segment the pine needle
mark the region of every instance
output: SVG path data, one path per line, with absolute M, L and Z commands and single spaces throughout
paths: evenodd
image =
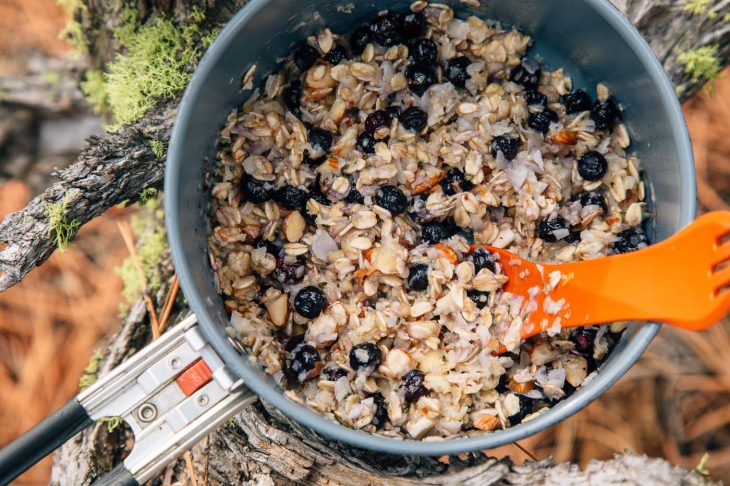
M 185 460 L 188 472 L 193 486 L 198 486 L 196 477 L 193 466 L 192 457 L 189 451 L 185 451 L 183 455 Z
M 168 325 L 170 314 L 176 297 L 179 289 L 179 281 L 177 275 L 174 275 L 171 281 L 171 286 L 166 298 L 163 308 L 159 323 L 159 327 L 160 333 L 164 333 Z

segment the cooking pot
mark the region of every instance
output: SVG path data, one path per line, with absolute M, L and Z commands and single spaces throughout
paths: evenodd
M 252 92 L 241 89 L 241 78 L 255 64 L 254 86 L 259 86 L 298 41 L 328 25 L 335 33 L 348 33 L 382 10 L 405 11 L 410 3 L 404 0 L 331 1 L 325 0 L 252 0 L 232 18 L 201 60 L 181 101 L 169 146 L 164 193 L 169 244 L 182 289 L 194 314 L 74 399 L 27 434 L 0 451 L 0 482 L 6 483 L 83 428 L 104 415 L 122 416 L 135 433 L 135 448 L 127 459 L 99 484 L 139 484 L 148 479 L 187 448 L 259 396 L 301 424 L 325 436 L 359 447 L 393 454 L 440 455 L 496 448 L 539 432 L 578 412 L 617 381 L 635 362 L 659 330 L 657 323 L 630 326 L 592 381 L 539 417 L 508 429 L 464 438 L 436 441 L 399 440 L 369 434 L 342 426 L 287 398 L 273 380 L 249 360 L 228 331 L 229 317 L 217 292 L 207 252 L 209 231 L 206 171 L 215 161 L 217 135 L 230 111 L 241 104 Z M 459 17 L 473 15 L 520 27 L 535 39 L 530 55 L 544 61 L 548 67 L 564 67 L 576 86 L 592 93 L 596 82 L 605 82 L 625 108 L 623 115 L 633 142 L 632 147 L 645 167 L 650 207 L 654 215 L 645 228 L 653 242 L 662 240 L 689 223 L 695 215 L 695 183 L 692 150 L 681 110 L 670 82 L 648 45 L 627 19 L 606 0 L 482 0 L 481 7 L 447 0 Z

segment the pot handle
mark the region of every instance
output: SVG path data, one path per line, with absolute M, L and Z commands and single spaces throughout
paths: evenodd
M 256 400 L 256 396 L 231 372 L 201 334 L 195 316 L 191 315 L 73 399 L 22 436 L 0 450 L 0 485 L 4 486 L 77 433 L 103 417 L 112 416 L 119 417 L 129 424 L 135 436 L 135 447 L 122 463 L 95 484 L 102 486 L 128 486 L 141 484 L 150 479 L 165 466 L 228 419 Z

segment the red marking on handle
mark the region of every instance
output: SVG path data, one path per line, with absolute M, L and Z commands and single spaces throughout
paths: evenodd
M 205 361 L 201 358 L 199 358 L 179 375 L 176 382 L 186 396 L 190 396 L 212 380 L 212 372 Z

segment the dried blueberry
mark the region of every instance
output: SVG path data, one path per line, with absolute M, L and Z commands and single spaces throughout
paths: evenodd
M 356 148 L 364 154 L 373 154 L 375 151 L 374 147 L 377 142 L 371 133 L 365 131 L 358 136 L 356 143 Z
M 371 42 L 371 37 L 370 28 L 362 26 L 354 30 L 349 39 L 352 53 L 357 55 L 362 53 L 365 48 L 367 44 Z
M 240 190 L 244 201 L 248 201 L 254 203 L 262 203 L 267 201 L 273 197 L 276 188 L 271 182 L 265 181 L 261 181 L 249 176 L 245 176 L 241 182 Z
M 310 198 L 308 191 L 290 185 L 286 185 L 276 190 L 274 195 L 274 199 L 280 206 L 290 210 L 301 209 L 305 207 L 306 201 Z
M 350 188 L 351 187 L 350 191 L 345 199 L 346 202 L 352 204 L 364 204 L 365 202 L 363 194 L 356 190 L 353 183 L 351 182 Z
M 421 236 L 422 240 L 427 242 L 430 244 L 435 244 L 447 239 L 453 235 L 451 228 L 442 222 L 432 221 L 423 224 L 421 228 Z
M 380 392 L 376 392 L 369 396 L 373 398 L 374 406 L 373 417 L 370 423 L 377 428 L 381 428 L 389 418 L 387 410 L 387 406 L 385 400 L 383 396 Z
M 321 185 L 321 176 L 322 175 L 318 174 L 315 180 L 309 193 L 309 197 L 315 200 L 319 204 L 327 206 L 331 205 L 331 202 L 326 195 L 322 192 Z
M 553 219 L 541 221 L 538 226 L 538 237 L 547 242 L 556 242 L 561 239 L 566 238 L 569 234 L 569 223 L 563 218 L 558 216 Z
M 407 281 L 409 289 L 416 291 L 420 291 L 425 290 L 428 286 L 428 264 L 417 264 L 410 267 Z
M 593 151 L 589 151 L 580 158 L 577 163 L 577 168 L 578 172 L 583 179 L 590 181 L 594 181 L 602 178 L 606 173 L 608 166 L 606 159 L 599 152 Z
M 604 198 L 599 192 L 593 191 L 580 192 L 576 197 L 580 202 L 583 207 L 592 206 L 598 206 L 606 213 L 608 212 L 608 208 L 606 202 Z
M 301 383 L 316 376 L 321 366 L 321 362 L 319 354 L 315 347 L 308 344 L 298 344 L 291 352 L 287 364 L 290 372 L 289 374 L 294 376 L 299 383 Z
M 541 75 L 541 70 L 537 62 L 527 59 L 521 62 L 521 64 L 512 69 L 510 73 L 510 81 L 520 85 L 527 89 L 535 89 L 539 83 Z
M 327 155 L 326 153 L 318 157 L 314 158 L 311 157 L 308 150 L 304 150 L 303 158 L 302 163 L 303 163 L 313 168 L 315 168 L 319 166 L 327 160 Z
M 398 118 L 401 124 L 407 129 L 413 131 L 419 131 L 426 127 L 428 116 L 426 112 L 416 107 L 410 107 L 401 113 Z
M 308 132 L 308 140 L 313 147 L 317 147 L 324 152 L 328 152 L 332 145 L 333 137 L 332 132 L 319 128 L 310 128 Z
M 633 228 L 622 231 L 618 235 L 619 240 L 614 243 L 614 249 L 619 253 L 625 253 L 635 251 L 648 246 L 648 240 L 645 234 L 634 228 Z
M 448 61 L 444 74 L 447 79 L 456 87 L 464 87 L 466 80 L 470 77 L 466 69 L 472 63 L 467 56 L 460 56 Z
M 457 236 L 461 236 L 465 240 L 467 244 L 471 245 L 474 244 L 474 235 L 472 230 L 463 228 L 461 228 L 454 234 Z
M 428 88 L 436 82 L 436 73 L 432 67 L 422 64 L 412 64 L 406 68 L 406 72 L 405 73 L 408 84 L 411 91 L 419 96 L 423 95 Z
M 422 63 L 426 65 L 433 65 L 437 63 L 438 47 L 434 42 L 428 39 L 419 39 L 411 44 L 409 47 L 409 56 L 412 61 L 416 63 Z
M 393 217 L 404 212 L 408 205 L 408 200 L 405 194 L 398 188 L 392 185 L 387 185 L 379 188 L 374 198 L 375 204 L 389 211 Z
M 408 404 L 415 402 L 420 398 L 428 394 L 428 389 L 424 386 L 425 376 L 423 372 L 417 369 L 412 369 L 403 376 L 401 382 L 401 389 L 403 390 L 405 402 Z
M 282 94 L 282 101 L 289 111 L 297 115 L 301 114 L 301 107 L 300 107 L 302 95 L 302 87 L 300 81 L 292 81 L 288 86 L 283 89 Z
M 525 417 L 533 412 L 534 401 L 526 396 L 520 395 L 516 395 L 519 400 L 519 407 L 518 412 L 508 418 L 512 426 L 519 424 Z
M 459 168 L 450 168 L 445 177 L 440 181 L 440 185 L 444 193 L 449 196 L 452 196 L 459 192 L 472 190 L 473 186 L 472 183 L 465 179 L 464 173 Z
M 424 34 L 427 26 L 425 16 L 419 12 L 406 12 L 400 16 L 400 31 L 402 39 L 412 39 L 420 36 Z
M 258 249 L 259 248 L 266 247 L 266 252 L 272 255 L 276 256 L 280 253 L 281 247 L 277 245 L 273 242 L 259 237 L 254 242 L 254 248 Z
M 320 58 L 319 51 L 311 45 L 304 43 L 294 52 L 293 57 L 294 62 L 301 71 L 306 71 Z
M 561 98 L 567 114 L 578 113 L 592 109 L 591 108 L 591 102 L 590 97 L 586 92 L 579 88 L 578 90 L 565 94 Z
M 367 116 L 364 124 L 365 130 L 371 134 L 382 128 L 390 126 L 391 118 L 390 114 L 385 110 L 376 110 Z
M 394 119 L 398 118 L 402 111 L 401 107 L 400 107 L 396 105 L 390 105 L 392 106 L 388 106 L 385 110 L 389 115 L 392 121 L 393 118 Z
M 469 256 L 469 260 L 473 262 L 475 269 L 475 274 L 481 270 L 485 268 L 489 269 L 492 273 L 496 271 L 494 256 L 490 252 L 483 248 L 478 248 Z
M 352 347 L 349 354 L 350 367 L 354 370 L 358 370 L 367 367 L 376 367 L 381 361 L 382 355 L 380 350 L 374 343 L 362 343 Z
M 490 293 L 481 291 L 473 290 L 468 290 L 467 295 L 475 304 L 477 308 L 482 309 L 488 304 L 489 298 Z
M 598 129 L 611 129 L 615 126 L 617 118 L 620 118 L 620 112 L 615 103 L 614 99 L 611 97 L 604 102 L 596 101 L 591 109 L 590 117 L 595 123 Z
M 345 49 L 341 46 L 335 45 L 325 54 L 323 58 L 327 62 L 332 65 L 336 65 L 343 61 L 347 57 Z
M 369 26 L 370 31 L 375 42 L 386 47 L 394 45 L 400 42 L 400 24 L 398 17 L 392 13 L 385 13 L 385 14 L 377 16 Z
M 500 135 L 493 139 L 491 146 L 491 153 L 496 159 L 498 151 L 501 151 L 506 160 L 512 160 L 517 156 L 519 144 L 519 139 L 517 138 L 505 135 Z
M 547 96 L 535 90 L 528 90 L 524 92 L 524 97 L 528 106 L 539 106 L 546 107 L 548 102 Z
M 310 285 L 302 288 L 297 294 L 294 300 L 294 307 L 297 312 L 306 318 L 313 319 L 320 315 L 327 305 L 327 298 L 323 290 L 318 287 Z
M 594 351 L 594 344 L 597 333 L 597 329 L 585 327 L 581 327 L 574 330 L 570 338 L 575 344 L 575 348 L 580 354 L 592 356 Z
M 550 124 L 558 121 L 558 117 L 557 113 L 550 109 L 546 109 L 540 112 L 531 112 L 528 117 L 528 127 L 546 134 L 549 130 Z
M 294 336 L 290 337 L 284 344 L 284 350 L 290 354 L 296 347 L 304 342 L 305 334 L 301 334 Z
M 332 381 L 337 381 L 339 378 L 346 377 L 348 373 L 345 369 L 336 366 L 332 366 L 322 370 L 322 374 L 327 380 Z
M 273 278 L 280 283 L 295 283 L 301 280 L 305 273 L 306 269 L 306 260 L 304 257 L 300 256 L 295 257 L 277 252 L 276 267 L 272 273 Z

